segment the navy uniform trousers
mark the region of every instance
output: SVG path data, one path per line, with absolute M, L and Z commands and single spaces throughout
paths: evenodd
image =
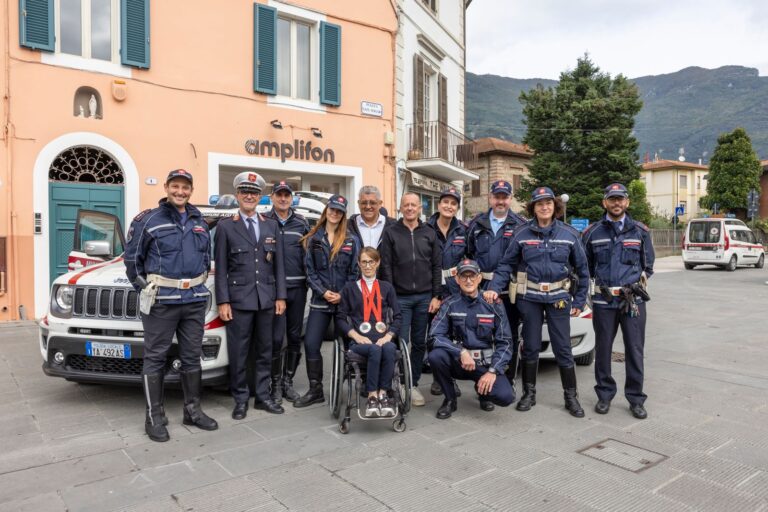
M 164 304 L 159 301 L 153 305 L 149 315 L 141 313 L 144 332 L 143 372 L 146 376 L 166 372 L 167 355 L 172 345 L 172 340 L 175 334 L 178 341 L 179 357 L 184 371 L 192 371 L 200 369 L 200 360 L 202 349 L 202 341 L 204 330 L 204 321 L 207 304 L 205 301 L 182 304 Z
M 274 308 L 270 308 L 258 310 L 243 310 L 232 307 L 232 320 L 226 323 L 228 355 L 229 359 L 230 391 L 236 403 L 246 403 L 251 395 L 255 396 L 258 402 L 269 399 L 272 350 L 272 336 L 274 313 Z M 252 375 L 249 383 L 248 368 L 252 368 Z
M 286 309 L 284 315 L 275 315 L 273 326 L 273 357 L 278 357 L 283 347 L 283 341 L 287 333 L 287 348 L 296 353 L 300 353 L 303 345 L 303 340 L 301 335 L 307 296 L 307 287 L 303 285 L 299 287 L 291 287 L 287 288 Z
M 463 380 L 471 380 L 476 383 L 488 371 L 487 367 L 477 364 L 474 371 L 464 370 L 461 366 L 459 356 L 454 356 L 444 348 L 436 347 L 429 352 L 428 359 L 436 381 L 440 384 L 446 398 L 455 401 L 456 397 L 452 379 Z M 515 392 L 508 378 L 502 373 L 498 373 L 490 394 L 481 396 L 484 400 L 488 400 L 499 406 L 505 407 L 511 405 L 515 399 Z
M 625 391 L 625 396 L 630 404 L 643 404 L 648 396 L 643 393 L 644 357 L 644 347 L 646 320 L 646 303 L 638 303 L 639 314 L 635 317 L 631 317 L 617 308 L 607 308 L 595 303 L 593 310 L 593 325 L 596 337 L 595 380 L 596 378 L 595 392 L 600 400 L 611 401 L 617 393 L 617 385 L 611 374 L 611 358 L 613 342 L 620 326 L 625 348 L 625 366 L 626 370 Z

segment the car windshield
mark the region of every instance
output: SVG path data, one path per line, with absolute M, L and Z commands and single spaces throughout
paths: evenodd
M 694 221 L 690 223 L 689 230 L 689 243 L 717 243 L 720 239 L 720 231 L 721 227 L 719 223 L 715 222 L 698 222 Z

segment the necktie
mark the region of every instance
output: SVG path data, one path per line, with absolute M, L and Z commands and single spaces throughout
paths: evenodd
M 258 235 L 256 230 L 255 221 L 254 219 L 250 218 L 248 218 L 249 231 L 254 243 L 258 243 Z
M 622 222 L 620 221 L 613 221 L 612 223 L 617 234 L 621 233 L 622 227 Z

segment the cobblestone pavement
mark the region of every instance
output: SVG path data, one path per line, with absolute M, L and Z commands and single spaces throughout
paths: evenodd
M 324 404 L 301 410 L 289 408 L 284 416 L 273 416 L 251 409 L 245 422 L 230 419 L 231 400 L 224 392 L 208 391 L 204 398 L 205 410 L 221 423 L 218 432 L 204 432 L 181 425 L 181 394 L 170 390 L 167 401 L 172 441 L 163 444 L 151 443 L 143 433 L 144 404 L 140 389 L 70 383 L 43 375 L 33 322 L 0 325 L 0 511 L 84 511 L 399 510 L 623 510 L 710 510 L 755 511 L 768 509 L 768 337 L 766 333 L 767 271 L 754 269 L 682 271 L 679 257 L 659 260 L 657 275 L 652 279 L 646 357 L 647 421 L 638 421 L 629 414 L 625 401 L 617 397 L 608 416 L 594 414 L 592 367 L 577 368 L 585 419 L 571 418 L 564 409 L 556 366 L 542 364 L 537 407 L 524 414 L 509 408 L 483 413 L 466 382 L 456 415 L 444 422 L 433 417 L 441 399 L 427 395 L 427 406 L 411 411 L 406 433 L 392 433 L 390 422 L 352 421 L 350 434 L 340 435 Z M 623 365 L 613 363 L 617 381 L 623 382 Z M 306 389 L 306 378 L 299 379 L 298 389 Z

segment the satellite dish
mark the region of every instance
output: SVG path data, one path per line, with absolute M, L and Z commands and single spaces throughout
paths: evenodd
M 679 156 L 678 160 L 681 162 L 685 162 L 685 157 L 681 155 L 682 156 Z

